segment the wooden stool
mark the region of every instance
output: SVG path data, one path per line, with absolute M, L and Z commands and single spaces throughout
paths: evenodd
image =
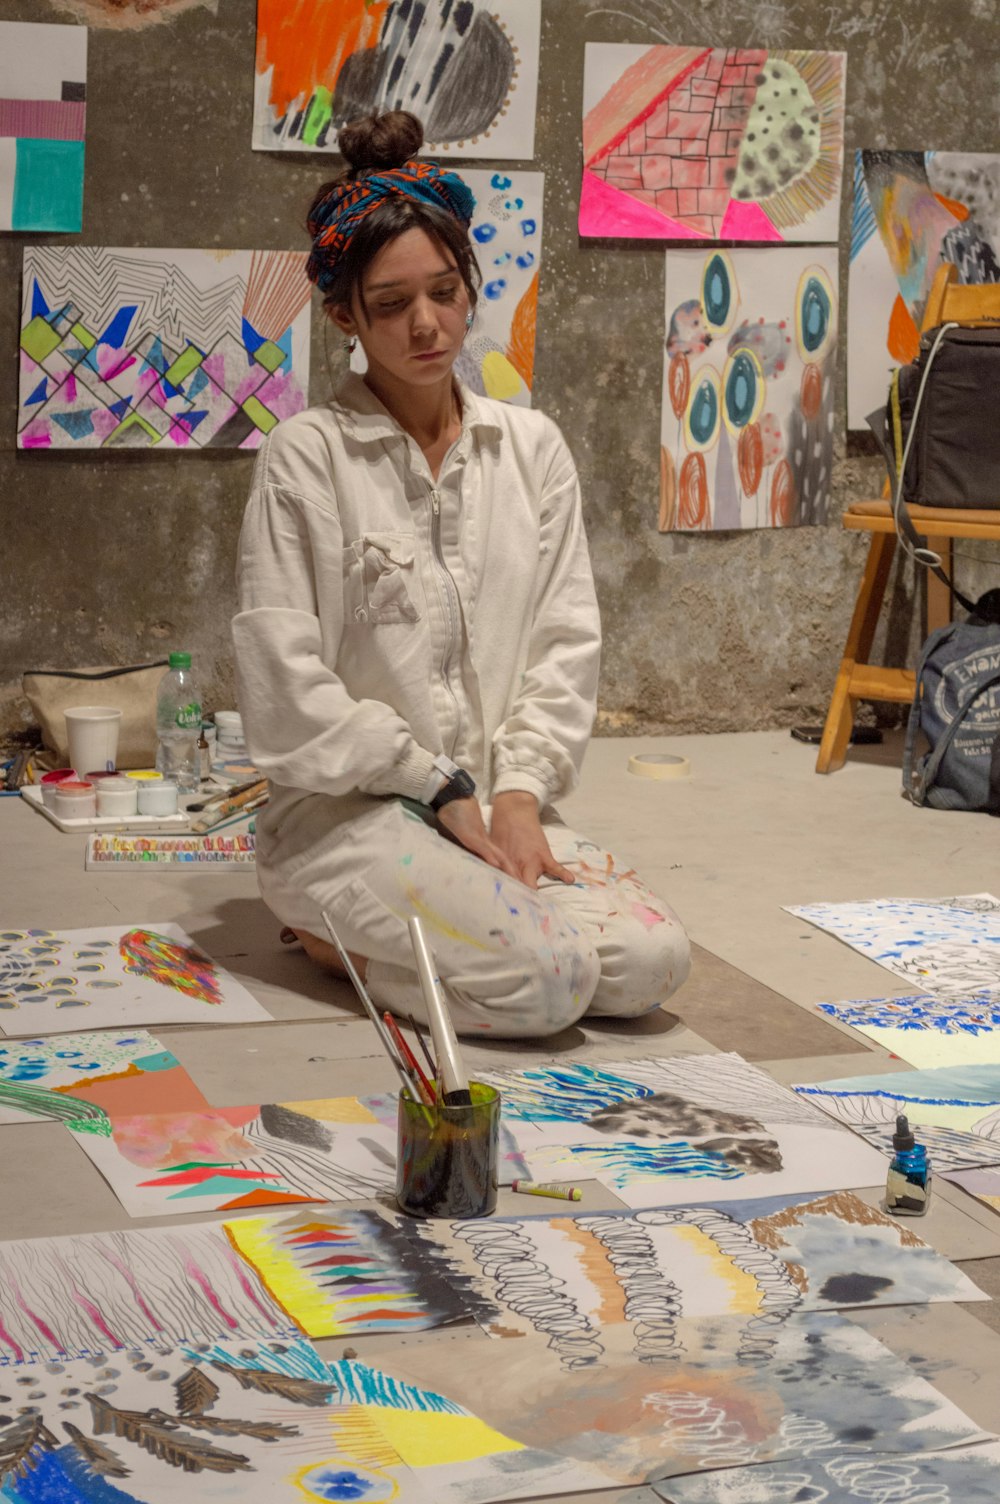
M 871 543 L 828 713 L 816 765 L 817 773 L 832 773 L 844 765 L 859 700 L 911 702 L 915 689 L 915 670 L 875 666 L 868 661 L 897 542 L 890 501 L 880 500 L 851 504 L 842 518 L 845 529 L 871 533 Z M 908 509 L 918 532 L 927 538 L 930 546 L 940 555 L 945 574 L 952 574 L 952 540 L 956 538 L 1000 541 L 1000 511 L 934 508 L 911 505 Z M 925 570 L 927 634 L 952 620 L 951 593 L 940 579 Z

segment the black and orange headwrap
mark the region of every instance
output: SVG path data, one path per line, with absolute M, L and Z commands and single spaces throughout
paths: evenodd
M 430 161 L 409 160 L 401 166 L 365 175 L 336 185 L 315 205 L 307 226 L 314 242 L 307 264 L 307 275 L 325 294 L 332 287 L 337 267 L 360 223 L 383 201 L 393 195 L 400 195 L 446 211 L 466 226 L 470 224 L 475 208 L 475 196 L 460 177 Z

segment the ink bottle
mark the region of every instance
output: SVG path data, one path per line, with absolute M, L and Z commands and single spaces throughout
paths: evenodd
M 889 1212 L 905 1215 L 923 1215 L 927 1211 L 932 1191 L 932 1175 L 930 1162 L 925 1147 L 917 1143 L 905 1115 L 899 1115 L 896 1121 L 896 1131 L 892 1139 L 894 1154 L 887 1176 L 886 1191 L 886 1207 Z

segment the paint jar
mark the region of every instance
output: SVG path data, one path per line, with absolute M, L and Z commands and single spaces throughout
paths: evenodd
M 157 775 L 157 779 L 138 782 L 138 814 L 149 815 L 160 817 L 175 815 L 178 811 L 178 792 L 176 784 Z
M 96 783 L 97 811 L 100 816 L 123 818 L 136 815 L 138 806 L 138 787 L 134 781 L 122 776 L 112 776 L 99 779 Z
M 43 774 L 39 785 L 43 804 L 47 808 L 54 810 L 56 789 L 59 784 L 67 780 L 75 780 L 75 773 L 72 768 L 54 770 Z
M 153 782 L 162 781 L 162 775 L 159 771 L 152 769 L 145 769 L 141 770 L 129 770 L 122 775 L 137 782 Z
M 469 1082 L 472 1106 L 450 1107 L 440 1104 L 429 1107 L 401 1092 L 398 1098 L 396 1199 L 401 1210 L 411 1216 L 470 1218 L 490 1215 L 495 1209 L 497 1197 L 500 1094 L 495 1088 L 476 1082 Z
M 54 811 L 60 819 L 92 818 L 97 815 L 96 792 L 92 783 L 70 779 L 65 779 L 56 786 L 54 801 Z

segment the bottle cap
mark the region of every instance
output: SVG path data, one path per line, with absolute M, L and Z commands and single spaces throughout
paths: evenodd
M 179 669 L 182 670 L 190 669 L 191 665 L 191 654 L 184 652 L 171 652 L 169 655 L 169 666 L 171 670 Z
M 896 1130 L 892 1140 L 894 1149 L 900 1151 L 908 1151 L 915 1148 L 916 1142 L 906 1116 L 898 1115 L 896 1121 Z

